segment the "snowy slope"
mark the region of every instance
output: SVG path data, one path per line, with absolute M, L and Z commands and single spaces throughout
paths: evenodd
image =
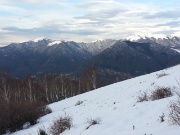
M 50 43 L 46 46 L 50 46 L 59 44 L 63 41 L 54 41 Z
M 63 135 L 146 135 L 179 135 L 180 131 L 180 126 L 170 125 L 168 121 L 168 106 L 170 101 L 178 99 L 176 94 L 172 97 L 154 101 L 148 101 L 137 103 L 137 96 L 144 92 L 150 93 L 158 87 L 162 86 L 171 88 L 173 92 L 180 91 L 180 87 L 177 82 L 176 79 L 180 81 L 180 65 L 176 66 L 168 69 L 142 76 L 100 88 L 96 90 L 58 102 L 48 105 L 54 112 L 41 118 L 40 119 L 38 124 L 27 129 L 15 133 L 12 135 L 36 135 L 39 128 L 43 127 L 48 130 L 49 125 L 59 116 L 67 114 L 73 117 L 73 125 L 74 125 L 71 129 L 66 131 L 61 134 Z M 89 118 L 95 118 L 99 116 L 102 120 L 100 124 L 92 126 L 86 130 L 87 125 L 88 127 L 87 120 Z M 165 122 L 161 123 L 158 117 L 165 113 Z M 78 101 L 83 101 L 82 105 L 74 106 Z M 158 77 L 158 75 L 166 73 L 166 76 Z M 133 125 L 135 125 L 135 130 L 133 130 Z

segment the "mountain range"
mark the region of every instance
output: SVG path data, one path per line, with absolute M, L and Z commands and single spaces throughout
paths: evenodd
M 7 71 L 11 76 L 16 77 L 25 77 L 31 75 L 38 75 L 44 73 L 62 73 L 69 74 L 80 73 L 85 70 L 91 67 L 98 69 L 100 73 L 104 73 L 108 74 L 111 73 L 111 76 L 118 74 L 120 75 L 128 73 L 134 76 L 140 75 L 163 69 L 167 67 L 175 65 L 180 63 L 180 54 L 177 49 L 180 49 L 180 38 L 176 37 L 167 37 L 161 38 L 142 36 L 136 36 L 136 38 L 130 37 L 125 39 L 115 40 L 111 39 L 101 40 L 97 40 L 93 42 L 86 43 L 82 42 L 81 43 L 72 41 L 60 41 L 48 39 L 41 37 L 36 39 L 21 43 L 12 43 L 7 46 L 0 47 L 0 72 Z M 104 72 L 108 70 L 110 72 Z

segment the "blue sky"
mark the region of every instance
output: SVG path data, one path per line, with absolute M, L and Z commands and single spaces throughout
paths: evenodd
M 117 39 L 124 38 L 136 34 L 144 34 L 165 35 L 180 36 L 180 4 L 179 0 L 152 0 L 147 2 L 146 0 L 0 0 L 0 38 L 1 42 L 21 42 L 32 39 L 42 36 L 47 38 L 61 40 L 69 40 L 89 42 L 98 39 L 104 39 L 108 38 Z

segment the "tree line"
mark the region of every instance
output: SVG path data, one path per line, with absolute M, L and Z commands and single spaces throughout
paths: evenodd
M 41 102 L 45 103 L 45 104 L 54 102 L 80 94 L 93 90 L 98 88 L 112 83 L 121 81 L 122 80 L 118 75 L 114 75 L 114 79 L 109 83 L 100 83 L 101 81 L 100 77 L 98 75 L 98 70 L 94 68 L 90 68 L 85 71 L 84 72 L 80 78 L 77 78 L 71 75 L 61 74 L 51 74 L 53 73 L 46 74 L 42 74 L 42 75 L 38 77 L 30 76 L 23 79 L 13 78 L 12 78 L 5 72 L 0 74 L 0 105 L 4 104 L 5 105 L 11 102 Z M 131 78 L 130 74 L 126 74 L 126 75 L 123 79 L 123 80 L 126 79 Z
M 44 103 L 50 103 L 62 100 L 63 99 L 77 95 L 97 88 L 97 76 L 96 71 L 95 69 L 91 69 L 80 79 L 77 78 L 69 75 L 61 74 L 44 74 L 39 77 L 36 77 L 30 76 L 24 79 L 11 78 L 7 73 L 1 73 L 0 78 L 0 105 L 4 104 L 5 105 L 10 103 L 11 102 L 38 102 L 40 101 Z

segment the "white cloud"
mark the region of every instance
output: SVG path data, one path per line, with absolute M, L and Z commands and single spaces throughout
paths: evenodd
M 23 8 L 13 6 L 5 5 L 0 5 L 0 11 L 3 12 L 1 11 L 10 13 L 15 14 L 23 14 L 27 13 L 28 10 L 27 10 Z
M 21 0 L 17 1 L 17 3 L 12 0 L 0 0 L 0 12 L 5 13 L 0 16 L 0 33 L 1 35 L 0 40 L 22 40 L 30 38 L 35 38 L 35 36 L 44 36 L 48 38 L 57 39 L 66 39 L 78 41 L 88 41 L 100 38 L 123 38 L 130 35 L 138 33 L 154 33 L 175 34 L 179 34 L 179 21 L 178 19 L 180 10 L 179 8 L 167 7 L 160 8 L 162 5 L 153 5 L 153 2 L 149 4 L 145 3 L 136 3 L 131 0 L 126 1 L 120 0 L 119 1 L 113 0 L 80 0 L 76 2 L 69 0 Z

